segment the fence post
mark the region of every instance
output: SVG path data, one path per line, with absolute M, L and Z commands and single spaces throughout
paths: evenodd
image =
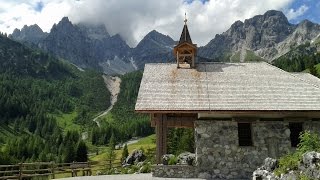
M 74 176 L 74 168 L 73 170 L 74 166 L 74 160 L 71 165 L 69 166 L 71 166 L 72 176 L 73 178 Z
M 22 163 L 19 163 L 19 178 L 18 176 L 19 180 L 22 180 Z
M 55 171 L 54 162 L 52 160 L 51 165 L 52 180 L 53 179 L 55 179 Z
M 89 160 L 88 163 L 89 170 L 88 175 L 91 176 L 92 174 L 91 168 L 91 164 Z

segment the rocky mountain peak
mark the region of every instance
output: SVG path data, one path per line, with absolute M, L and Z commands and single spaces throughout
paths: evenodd
M 66 31 L 70 30 L 75 29 L 75 28 L 71 22 L 68 17 L 63 17 L 61 21 L 57 24 L 54 24 L 51 30 L 51 32 L 54 31 L 52 32 L 57 31 Z
M 21 30 L 17 29 L 16 28 L 13 32 L 9 37 L 17 41 L 23 42 L 27 42 L 35 44 L 39 43 L 42 40 L 47 36 L 47 33 L 44 33 L 40 27 L 36 24 L 32 25 L 29 26 L 25 25 L 24 25 L 22 29 Z
M 72 24 L 68 17 L 63 17 L 59 23 L 64 24 Z
M 36 24 L 32 25 L 29 26 L 25 25 L 24 26 L 24 27 L 20 30 L 25 32 L 28 33 L 43 33 L 42 29 Z
M 308 29 L 316 27 L 320 26 L 319 25 L 312 22 L 306 19 L 302 21 L 298 24 L 297 28 Z
M 287 44 L 282 47 L 280 51 L 276 51 L 278 44 L 286 40 L 296 29 L 296 25 L 290 24 L 288 20 L 284 14 L 281 11 L 271 10 L 262 15 L 258 15 L 251 18 L 247 19 L 242 23 L 241 21 L 237 21 L 225 32 L 220 35 L 216 35 L 216 37 L 212 40 L 204 47 L 199 50 L 199 54 L 207 57 L 212 59 L 229 60 L 230 56 L 225 56 L 226 53 L 233 54 L 240 52 L 242 57 L 246 56 L 244 52 L 247 50 L 251 51 L 256 52 L 255 55 L 262 57 L 268 60 L 272 60 L 278 53 L 283 53 L 287 48 Z M 225 59 L 221 59 L 222 56 Z
M 286 22 L 287 20 L 287 19 L 283 12 L 282 11 L 272 10 L 268 10 L 268 12 L 267 10 L 263 16 L 266 18 L 275 17 L 285 20 Z
M 105 38 L 109 38 L 110 36 L 105 27 L 105 25 L 101 24 L 91 24 L 81 23 L 76 25 L 81 29 L 81 31 L 84 33 L 91 39 L 96 39 L 101 40 Z
M 164 47 L 166 47 L 170 49 L 170 47 L 174 47 L 172 46 L 176 43 L 175 42 L 172 38 L 167 35 L 165 35 L 156 31 L 157 30 L 152 30 L 154 31 L 149 32 L 139 43 L 136 48 L 137 49 L 141 50 L 142 49 L 158 48 L 161 49 Z

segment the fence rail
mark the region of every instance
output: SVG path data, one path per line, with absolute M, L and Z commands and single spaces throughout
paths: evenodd
M 50 176 L 54 179 L 57 174 L 61 174 L 70 173 L 72 177 L 78 176 L 78 172 L 82 172 L 82 176 L 92 176 L 92 169 L 94 168 L 95 170 L 108 169 L 114 168 L 121 167 L 121 163 L 120 159 L 114 159 L 116 160 L 96 161 L 81 162 L 65 163 L 44 162 L 28 163 L 21 163 L 13 165 L 0 165 L 0 180 L 13 179 L 23 180 L 23 179 L 41 176 Z

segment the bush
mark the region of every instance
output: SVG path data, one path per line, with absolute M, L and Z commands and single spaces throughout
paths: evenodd
M 275 171 L 275 175 L 280 176 L 280 174 L 284 174 L 291 170 L 295 170 L 298 169 L 299 164 L 301 156 L 299 153 L 292 153 L 294 154 L 289 154 L 285 156 L 280 158 L 279 161 L 279 166 Z
M 305 131 L 305 132 L 300 134 L 300 143 L 298 145 L 297 151 L 301 153 L 304 153 L 310 151 L 314 151 L 319 152 L 320 150 L 320 139 L 318 135 L 319 134 L 313 133 L 308 132 L 310 131 Z
M 175 156 L 173 156 L 169 159 L 168 164 L 169 165 L 176 165 L 178 161 L 177 157 Z
M 140 170 L 140 173 L 150 173 L 151 171 L 151 165 L 152 164 L 148 163 L 144 165 L 143 165 Z
M 275 175 L 279 176 L 280 174 L 284 174 L 291 170 L 297 170 L 300 162 L 301 162 L 303 154 L 310 151 L 314 151 L 319 152 L 320 150 L 320 139 L 319 135 L 315 133 L 311 133 L 310 131 L 304 131 L 299 135 L 300 142 L 298 145 L 298 147 L 295 152 L 282 157 L 279 160 L 279 167 L 274 171 Z

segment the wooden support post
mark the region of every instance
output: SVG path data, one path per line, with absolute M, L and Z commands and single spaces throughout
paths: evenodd
M 157 118 L 156 127 L 156 146 L 157 144 L 156 151 L 156 162 L 157 164 L 161 164 L 162 160 L 161 160 L 163 155 L 166 154 L 167 150 L 167 123 L 166 125 L 167 115 L 165 114 L 160 114 L 162 115 L 157 115 L 161 117 L 159 117 Z
M 177 58 L 176 56 L 177 60 L 177 68 L 179 68 L 179 52 L 177 50 Z
M 53 166 L 55 166 L 53 161 L 52 163 L 51 161 L 51 167 L 52 179 L 55 179 L 55 167 Z
M 195 66 L 195 55 L 193 53 L 192 58 L 192 66 L 190 67 L 194 68 Z

